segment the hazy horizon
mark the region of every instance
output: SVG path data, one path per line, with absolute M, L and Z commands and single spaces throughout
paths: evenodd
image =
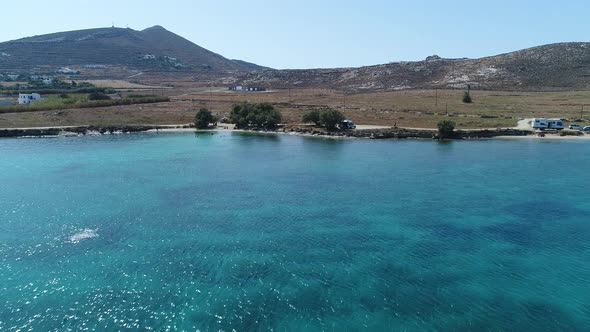
M 84 12 L 79 12 L 76 2 L 66 0 L 54 1 L 50 4 L 37 0 L 32 0 L 26 14 L 26 22 L 23 26 L 23 17 L 18 15 L 5 15 L 0 32 L 0 42 L 57 32 L 114 26 L 139 30 L 158 25 L 228 59 L 238 59 L 278 69 L 289 69 L 355 67 L 399 61 L 417 61 L 434 54 L 448 58 L 479 58 L 551 43 L 584 41 L 590 24 L 584 17 L 586 5 L 581 0 L 558 4 L 549 1 L 521 2 L 498 1 L 491 4 L 482 4 L 463 1 L 442 4 L 431 0 L 417 1 L 412 4 L 377 0 L 361 3 L 331 0 L 321 3 L 305 0 L 295 3 L 278 3 L 256 0 L 245 3 L 218 3 L 207 1 L 195 4 L 185 0 L 169 1 L 166 8 L 134 0 L 123 3 L 110 0 L 84 5 Z M 23 9 L 13 2 L 3 5 L 7 13 L 17 13 Z

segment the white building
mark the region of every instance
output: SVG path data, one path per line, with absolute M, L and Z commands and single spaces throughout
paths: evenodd
M 23 94 L 19 93 L 18 103 L 21 105 L 27 105 L 34 101 L 38 100 L 42 99 L 41 98 L 40 94 L 36 93 L 28 94 Z
M 62 67 L 56 71 L 58 72 L 56 73 L 68 74 L 75 75 L 80 74 L 80 71 L 71 69 L 67 67 Z
M 52 78 L 48 78 L 46 77 L 42 79 L 42 83 L 45 85 L 50 85 L 54 83 L 54 80 Z

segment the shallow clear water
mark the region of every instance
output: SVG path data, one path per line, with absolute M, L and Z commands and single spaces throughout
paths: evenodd
M 434 330 L 581 331 L 590 327 L 590 204 L 588 197 L 590 143 L 575 141 L 500 140 L 460 142 L 339 140 L 222 133 L 190 134 L 175 133 L 53 139 L 0 139 L 0 330 L 117 330 L 122 329 L 276 331 Z

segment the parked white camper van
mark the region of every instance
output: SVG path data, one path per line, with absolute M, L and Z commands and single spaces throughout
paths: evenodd
M 555 129 L 559 130 L 564 129 L 564 124 L 562 120 L 560 119 L 535 118 L 534 118 L 531 123 L 531 124 L 534 129 L 541 129 L 539 130 L 548 129 Z

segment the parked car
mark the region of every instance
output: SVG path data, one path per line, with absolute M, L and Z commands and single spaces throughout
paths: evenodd
M 579 130 L 583 130 L 583 126 L 576 124 L 570 124 L 569 127 L 569 129 Z
M 590 126 L 586 126 L 581 129 L 584 131 L 590 131 Z
M 344 120 L 339 124 L 340 129 L 355 129 L 356 127 L 355 123 L 353 121 L 349 120 Z

